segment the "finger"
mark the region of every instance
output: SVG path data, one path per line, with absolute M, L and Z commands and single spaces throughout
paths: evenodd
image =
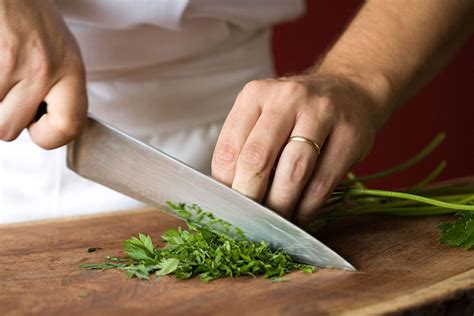
M 247 139 L 238 158 L 234 180 L 232 184 L 232 188 L 257 201 L 261 201 L 265 193 L 271 171 L 279 153 L 288 138 L 295 121 L 295 115 L 290 106 L 266 106 Z
M 47 86 L 45 82 L 40 80 L 23 79 L 8 92 L 0 106 L 1 127 L 0 134 L 1 139 L 5 141 L 11 141 L 17 138 L 23 129 L 25 129 L 30 123 L 35 115 L 37 107 L 41 102 L 47 92 Z
M 68 143 L 79 133 L 87 114 L 87 98 L 85 88 L 84 78 L 77 75 L 70 75 L 62 78 L 50 89 L 44 100 L 48 105 L 46 114 L 41 117 L 38 121 L 29 126 L 29 132 L 32 139 L 39 146 L 46 149 L 51 149 L 59 147 Z
M 233 107 L 226 119 L 217 141 L 212 160 L 212 176 L 217 180 L 231 187 L 234 178 L 236 166 L 239 154 L 248 136 L 252 130 L 261 113 L 261 107 L 258 99 L 255 94 L 260 87 L 257 82 L 249 82 L 237 97 Z
M 326 142 L 325 146 L 317 163 L 310 181 L 304 191 L 293 217 L 293 221 L 298 225 L 302 227 L 306 226 L 316 215 L 318 210 L 324 203 L 330 195 L 339 181 L 360 157 L 360 151 L 349 131 L 335 128 L 331 133 Z
M 307 143 L 296 141 L 292 141 L 287 143 L 278 161 L 277 167 L 266 203 L 270 208 L 276 211 L 286 218 L 291 218 L 293 210 L 305 186 L 311 175 L 318 157 L 318 153 L 312 145 Z M 331 127 L 331 121 L 317 118 L 315 111 L 306 111 L 305 113 L 298 116 L 293 130 L 290 136 L 301 136 L 314 141 L 322 148 L 322 147 Z

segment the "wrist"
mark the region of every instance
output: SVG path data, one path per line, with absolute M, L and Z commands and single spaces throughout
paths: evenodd
M 397 103 L 395 90 L 395 86 L 392 79 L 387 75 L 381 71 L 365 70 L 361 70 L 347 65 L 337 64 L 331 64 L 323 61 L 323 63 L 311 70 L 309 75 L 331 77 L 336 77 L 354 86 L 354 88 L 365 94 L 370 100 L 374 109 L 377 114 L 377 128 L 381 128 L 388 119 L 390 115 L 396 107 Z

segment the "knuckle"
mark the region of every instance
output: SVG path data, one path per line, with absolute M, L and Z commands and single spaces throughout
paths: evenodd
M 216 148 L 214 153 L 212 162 L 213 166 L 214 168 L 214 166 L 218 168 L 223 166 L 232 165 L 237 161 L 238 156 L 238 152 L 237 148 L 233 145 L 229 143 L 220 143 L 222 144 L 218 144 Z
M 322 177 L 316 178 L 314 183 L 311 187 L 310 185 L 310 190 L 309 194 L 320 201 L 325 200 L 331 195 L 333 189 L 337 183 L 335 177 L 331 176 L 325 176 L 327 177 Z
M 268 124 L 264 127 L 268 129 L 272 128 L 271 123 L 275 121 L 280 119 L 283 116 L 290 115 L 294 115 L 295 109 L 296 108 L 292 107 L 290 102 L 286 103 L 283 103 L 275 102 L 270 104 L 263 109 L 263 115 L 265 115 L 268 120 L 269 124 Z
M 363 138 L 362 134 L 363 134 L 361 130 L 354 123 L 345 121 L 344 122 L 340 122 L 337 127 L 337 128 L 341 130 L 341 133 L 345 135 L 347 141 L 352 143 L 359 142 L 360 139 Z
M 325 97 L 322 97 L 318 98 L 317 104 L 318 116 L 322 119 L 326 119 L 326 120 L 334 118 L 337 114 L 336 107 L 335 103 L 332 98 L 324 96 Z
M 291 185 L 300 185 L 305 183 L 309 174 L 311 170 L 310 162 L 310 158 L 300 153 L 289 156 L 283 168 L 284 176 L 287 182 Z
M 256 142 L 244 146 L 238 160 L 238 163 L 247 169 L 256 172 L 262 172 L 270 168 L 271 156 L 269 150 L 263 144 Z
M 351 122 L 340 123 L 340 128 L 348 144 L 348 148 L 359 149 L 355 151 L 364 151 L 368 148 L 370 148 L 373 142 L 375 137 L 375 133 L 367 129 L 362 128 L 356 124 Z
M 297 81 L 287 81 L 282 83 L 282 85 L 281 90 L 284 95 L 288 95 L 293 96 L 303 95 L 307 93 L 307 88 L 305 84 L 301 82 Z
M 243 89 L 244 92 L 254 92 L 260 90 L 263 84 L 263 81 L 259 80 L 252 80 L 245 84 L 245 85 Z
M 332 111 L 334 107 L 334 103 L 333 98 L 332 98 L 328 96 L 322 96 L 318 98 L 318 106 L 324 111 Z

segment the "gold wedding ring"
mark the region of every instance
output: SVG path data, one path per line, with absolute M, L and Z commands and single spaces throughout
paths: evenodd
M 297 141 L 306 143 L 311 145 L 316 151 L 317 155 L 319 155 L 321 150 L 320 145 L 313 141 L 305 137 L 299 136 L 291 136 L 288 140 L 287 144 L 288 143 L 292 141 Z

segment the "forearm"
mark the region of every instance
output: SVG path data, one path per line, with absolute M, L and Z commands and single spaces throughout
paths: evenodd
M 472 33 L 474 29 L 474 2 L 470 0 L 454 0 L 450 1 L 440 0 L 374 0 L 366 2 L 347 29 L 318 65 L 310 71 L 319 75 L 342 75 L 350 79 L 368 91 L 375 103 L 387 117 L 394 108 L 408 99 L 414 94 L 444 66 Z

